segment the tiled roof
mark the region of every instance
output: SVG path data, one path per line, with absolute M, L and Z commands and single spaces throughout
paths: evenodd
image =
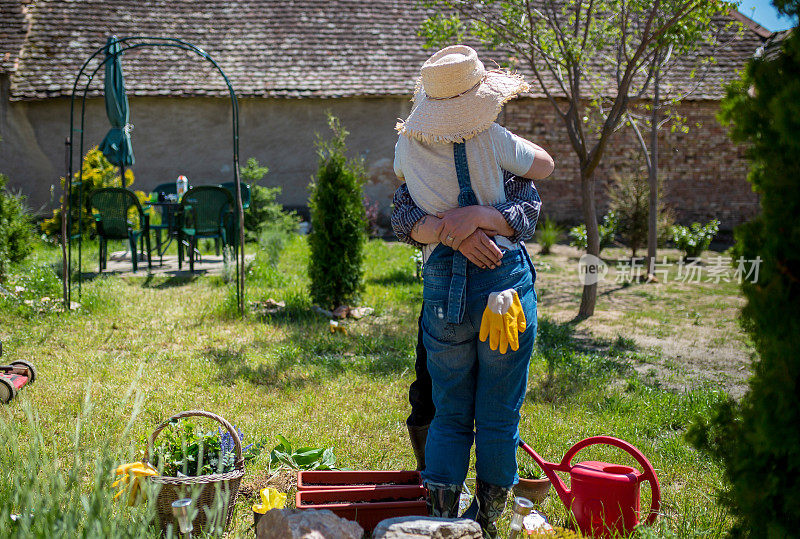
M 19 54 L 24 44 L 29 25 L 26 17 L 27 5 L 31 2 L 0 0 L 0 73 L 14 71 Z
M 776 32 L 770 36 L 756 52 L 756 57 L 763 57 L 768 60 L 772 60 L 779 54 L 782 49 L 783 43 L 793 32 L 793 29 L 787 29 L 787 30 Z
M 410 95 L 420 65 L 430 55 L 415 32 L 427 13 L 410 0 L 141 0 L 119 3 L 103 0 L 36 0 L 30 7 L 31 28 L 19 54 L 18 67 L 11 77 L 11 100 L 37 99 L 69 95 L 80 65 L 113 33 L 120 37 L 133 35 L 180 37 L 208 51 L 224 69 L 240 97 L 340 97 Z M 139 49 L 126 52 L 123 63 L 129 94 L 140 96 L 227 96 L 225 84 L 209 63 L 178 49 Z M 728 50 L 716 55 L 718 62 L 693 98 L 721 98 L 721 81 L 730 79 L 763 42 L 763 36 L 750 26 L 735 39 Z M 0 0 L 3 17 L 0 35 L 15 34 L 19 18 L 14 6 L 28 2 Z M 676 68 L 674 80 L 686 80 L 690 66 Z M 94 81 L 90 95 L 99 95 L 102 83 Z

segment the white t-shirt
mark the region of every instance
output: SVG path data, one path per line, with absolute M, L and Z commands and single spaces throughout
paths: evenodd
M 459 189 L 454 160 L 453 143 L 425 143 L 401 134 L 395 148 L 394 169 L 397 176 L 405 179 L 411 197 L 420 208 L 432 215 L 458 207 Z M 521 138 L 494 122 L 489 129 L 478 134 L 466 141 L 466 152 L 471 184 L 480 205 L 494 205 L 505 201 L 503 170 L 519 175 L 526 174 L 534 162 L 535 149 Z M 432 244 L 422 250 L 425 261 L 437 244 Z

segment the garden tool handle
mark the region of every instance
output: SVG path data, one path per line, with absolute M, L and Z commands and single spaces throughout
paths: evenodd
M 581 450 L 592 445 L 602 444 L 614 446 L 627 452 L 643 467 L 644 472 L 637 478 L 638 482 L 647 481 L 650 483 L 652 495 L 651 503 L 651 507 L 645 523 L 649 524 L 653 524 L 658 515 L 660 507 L 660 500 L 661 496 L 660 487 L 656 473 L 650 462 L 637 448 L 625 441 L 611 436 L 594 436 L 580 441 L 570 448 L 565 455 L 560 463 L 559 468 L 568 470 L 571 466 L 571 459 Z
M 187 417 L 204 417 L 212 419 L 220 423 L 228 432 L 233 439 L 236 456 L 235 465 L 235 470 L 242 470 L 244 467 L 244 458 L 242 452 L 241 442 L 238 434 L 232 425 L 226 420 L 220 416 L 203 410 L 191 410 L 179 412 L 168 419 L 157 426 L 155 430 L 150 437 L 141 462 L 149 463 L 149 454 L 154 444 L 157 437 L 172 421 Z

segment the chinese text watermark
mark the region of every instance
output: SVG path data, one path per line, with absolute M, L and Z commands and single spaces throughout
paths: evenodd
M 636 257 L 616 262 L 615 283 L 620 284 L 642 281 L 651 273 L 661 283 L 673 282 L 686 283 L 708 283 L 735 282 L 740 284 L 746 281 L 753 283 L 757 283 L 762 260 L 759 255 L 754 259 L 747 259 L 740 257 L 734 262 L 731 257 L 717 256 L 704 262 L 699 259 L 683 260 L 676 262 L 667 262 L 667 258 L 663 257 L 661 262 L 654 261 L 651 271 L 647 271 L 645 257 Z M 609 271 L 608 265 L 602 260 L 592 255 L 585 254 L 578 261 L 578 276 L 581 283 L 586 285 L 596 283 L 604 280 Z

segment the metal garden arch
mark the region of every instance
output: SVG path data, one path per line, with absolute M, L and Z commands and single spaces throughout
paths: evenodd
M 198 47 L 182 39 L 146 36 L 130 36 L 110 41 L 98 49 L 85 61 L 75 79 L 72 91 L 70 105 L 70 129 L 66 141 L 66 171 L 62 212 L 63 295 L 66 309 L 70 309 L 72 295 L 73 241 L 77 240 L 78 293 L 80 297 L 82 278 L 82 228 L 81 210 L 83 206 L 83 166 L 79 169 L 77 181 L 73 181 L 74 146 L 72 134 L 79 133 L 79 143 L 77 147 L 80 163 L 83 158 L 86 99 L 90 85 L 98 71 L 115 55 L 108 55 L 108 50 L 112 45 L 119 44 L 121 48 L 117 55 L 129 50 L 145 47 L 171 47 L 193 52 L 211 63 L 223 78 L 229 91 L 232 109 L 232 134 L 233 150 L 232 154 L 234 177 L 236 186 L 235 195 L 238 217 L 240 254 L 236 261 L 237 301 L 240 313 L 244 314 L 244 218 L 241 194 L 241 184 L 239 166 L 238 100 L 235 92 L 227 76 L 222 69 L 210 55 Z M 75 129 L 75 102 L 82 76 L 87 78 L 82 91 L 81 104 L 80 129 Z M 88 66 L 99 54 L 104 54 L 104 58 L 90 73 Z M 77 219 L 77 232 L 73 233 L 73 224 Z M 77 199 L 77 214 L 73 215 L 75 208 L 74 199 Z M 72 192 L 77 188 L 77 193 Z

